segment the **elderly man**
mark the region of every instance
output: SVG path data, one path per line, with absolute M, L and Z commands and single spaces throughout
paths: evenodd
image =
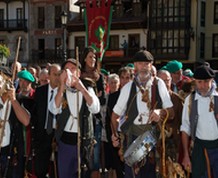
M 53 114 L 57 115 L 57 127 L 55 135 L 58 145 L 58 166 L 59 178 L 78 178 L 78 148 L 77 144 L 78 130 L 82 131 L 81 132 L 82 144 L 81 149 L 86 154 L 92 146 L 93 142 L 93 121 L 92 114 L 97 114 L 100 110 L 100 105 L 99 100 L 95 93 L 93 89 L 89 83 L 84 83 L 79 79 L 80 73 L 77 67 L 77 63 L 75 59 L 69 59 L 63 63 L 61 67 L 63 71 L 60 75 L 60 84 L 57 93 L 54 98 L 49 105 L 49 109 Z M 78 125 L 78 117 L 80 120 L 80 125 Z M 85 167 L 89 168 L 88 163 Z M 82 158 L 82 163 L 85 163 L 83 159 Z M 91 160 L 84 160 L 89 161 Z
M 35 168 L 36 177 L 45 178 L 47 173 L 49 172 L 49 167 L 50 159 L 52 151 L 52 143 L 54 136 L 54 130 L 56 127 L 55 118 L 48 110 L 48 103 L 57 92 L 57 88 L 59 83 L 59 76 L 61 68 L 60 65 L 56 64 L 52 64 L 49 66 L 48 73 L 48 77 L 49 83 L 36 88 L 34 100 L 35 105 L 33 115 L 34 128 L 35 136 L 34 135 L 35 148 L 34 146 L 36 156 L 34 164 Z
M 167 65 L 163 67 L 163 69 L 169 71 L 171 75 L 172 79 L 172 83 L 171 87 L 172 91 L 176 92 L 177 93 L 181 90 L 184 83 L 185 82 L 190 81 L 190 79 L 186 76 L 183 75 L 183 64 L 180 62 L 176 60 L 172 60 L 174 61 L 170 61 L 166 64 Z
M 218 178 L 218 93 L 216 89 L 216 85 L 214 82 L 215 73 L 209 66 L 203 65 L 195 69 L 194 76 L 196 88 L 194 92 L 188 96 L 185 100 L 182 116 L 182 124 L 180 129 L 182 132 L 182 143 L 184 151 L 183 166 L 187 169 L 191 169 L 192 173 L 192 178 L 212 178 L 210 177 Z M 191 156 L 193 160 L 190 160 L 189 145 L 190 135 L 194 144 Z
M 148 131 L 152 132 L 156 132 L 157 124 L 150 124 L 155 123 L 162 122 L 164 118 L 168 115 L 171 120 L 173 115 L 172 103 L 168 92 L 164 83 L 161 79 L 152 76 L 151 72 L 152 66 L 154 59 L 150 52 L 145 50 L 141 50 L 136 53 L 134 57 L 135 74 L 135 78 L 124 86 L 121 91 L 117 102 L 113 109 L 112 118 L 112 130 L 113 134 L 112 137 L 113 145 L 116 146 L 118 145 L 117 141 L 119 140 L 117 130 L 118 124 L 117 120 L 125 113 L 127 120 L 121 125 L 121 131 L 126 134 L 127 142 L 127 147 L 129 147 L 136 138 L 141 135 Z M 151 178 L 156 177 L 155 167 L 155 163 L 150 160 L 154 160 L 154 157 L 150 159 L 147 157 L 146 163 L 144 164 L 139 160 L 136 162 L 129 163 L 125 165 L 125 178 L 130 178 L 134 177 L 139 178 Z
M 20 71 L 17 75 L 19 79 L 19 84 L 18 95 L 23 96 L 29 97 L 32 98 L 34 97 L 35 90 L 32 88 L 32 84 L 35 80 L 33 76 L 30 72 L 26 70 L 21 70 L 23 71 Z

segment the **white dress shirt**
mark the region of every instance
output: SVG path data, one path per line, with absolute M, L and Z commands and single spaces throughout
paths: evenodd
M 52 99 L 56 96 L 58 88 L 59 87 L 57 87 L 53 89 L 52 90 L 52 86 L 51 88 L 50 84 L 48 84 L 48 95 L 47 102 L 49 106 L 49 102 L 53 100 Z M 53 129 L 57 128 L 56 127 L 56 123 L 55 114 L 53 120 L 52 126 L 53 124 Z M 49 110 L 47 109 L 46 119 L 45 128 L 46 129 L 47 128 L 48 116 Z M 53 90 L 53 96 L 51 99 L 51 92 Z

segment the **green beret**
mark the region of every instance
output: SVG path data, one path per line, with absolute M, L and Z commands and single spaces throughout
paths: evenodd
M 167 70 L 167 67 L 166 66 L 162 66 L 164 67 L 160 68 L 160 70 Z
M 101 67 L 100 71 L 103 75 L 108 76 L 109 74 L 110 73 L 106 70 L 102 68 Z
M 134 64 L 133 63 L 129 63 L 125 66 L 133 69 L 134 69 Z
M 192 69 L 187 68 L 184 72 L 183 70 L 183 75 L 189 77 L 193 77 L 194 73 L 190 70 Z
M 169 61 L 166 65 L 166 70 L 170 72 L 170 73 L 174 73 L 180 70 L 180 68 L 181 70 L 183 66 L 182 63 L 176 60 L 172 60 L 174 61 Z
M 23 70 L 21 71 L 17 74 L 18 78 L 21 78 L 26 80 L 30 82 L 34 82 L 35 80 L 35 79 L 32 74 L 28 71 L 27 70 Z

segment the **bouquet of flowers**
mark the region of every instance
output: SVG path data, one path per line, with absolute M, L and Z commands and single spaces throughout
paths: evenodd
M 2 55 L 6 57 L 6 58 L 10 56 L 10 50 L 6 45 L 2 44 L 0 44 L 0 54 L 4 54 Z

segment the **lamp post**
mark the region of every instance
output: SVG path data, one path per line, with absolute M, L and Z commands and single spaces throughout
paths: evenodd
M 64 61 L 66 61 L 67 57 L 66 41 L 66 32 L 67 18 L 67 12 L 65 11 L 64 10 L 61 14 L 61 21 L 63 28 L 64 32 L 63 37 L 63 49 Z

